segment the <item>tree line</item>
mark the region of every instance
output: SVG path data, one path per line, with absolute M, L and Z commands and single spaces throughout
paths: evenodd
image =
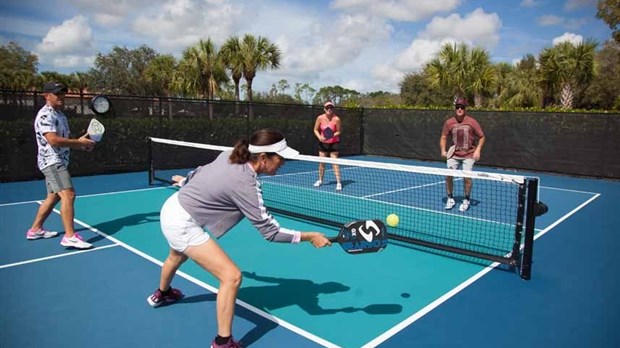
M 545 48 L 537 55 L 527 54 L 515 65 L 491 62 L 490 55 L 485 49 L 450 42 L 418 72 L 411 72 L 405 75 L 399 85 L 400 93 L 380 91 L 362 93 L 339 86 L 326 86 L 317 90 L 307 83 L 296 83 L 293 87 L 284 79 L 274 83 L 269 91 L 254 93 L 252 85 L 259 72 L 268 69 L 278 69 L 283 57 L 278 46 L 265 37 L 248 34 L 230 37 L 219 48 L 209 37 L 184 50 L 178 60 L 170 54 L 160 54 L 145 44 L 134 49 L 116 46 L 108 53 L 98 53 L 90 71 L 65 74 L 49 71 L 38 72 L 38 57 L 14 42 L 0 46 L 0 88 L 16 90 L 37 90 L 47 81 L 60 81 L 68 85 L 72 91 L 120 95 L 153 96 L 232 100 L 241 101 L 243 90 L 245 101 L 281 103 L 321 104 L 330 99 L 338 105 L 356 107 L 446 107 L 456 97 L 466 97 L 476 108 L 503 108 L 613 110 L 620 110 L 620 37 L 617 28 L 620 16 L 618 8 L 612 4 L 618 0 L 600 0 L 597 17 L 607 22 L 613 30 L 613 38 L 602 45 L 591 39 L 575 44 L 568 42 Z

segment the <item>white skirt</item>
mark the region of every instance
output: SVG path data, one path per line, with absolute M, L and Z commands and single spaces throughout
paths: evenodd
M 160 218 L 161 229 L 171 248 L 182 253 L 190 246 L 196 246 L 205 243 L 210 239 L 210 235 L 198 224 L 180 204 L 178 198 L 178 191 L 169 197 L 161 209 Z

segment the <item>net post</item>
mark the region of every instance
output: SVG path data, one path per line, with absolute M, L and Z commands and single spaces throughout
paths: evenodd
M 520 272 L 522 260 L 521 248 L 521 244 L 523 233 L 525 215 L 527 203 L 526 201 L 527 193 L 527 182 L 523 182 L 525 183 L 519 185 L 518 194 L 518 201 L 517 218 L 515 226 L 515 234 L 511 256 L 513 263 L 514 268 L 516 272 Z
M 147 156 L 149 168 L 148 169 L 148 180 L 149 186 L 153 185 L 154 179 L 154 168 L 152 152 L 152 147 L 153 141 L 151 137 L 148 137 L 148 143 L 147 152 L 148 150 Z
M 525 233 L 523 255 L 521 270 L 521 277 L 526 280 L 531 280 L 531 273 L 533 253 L 534 231 L 535 227 L 536 207 L 538 199 L 538 178 L 529 178 L 527 181 L 527 205 L 526 216 Z

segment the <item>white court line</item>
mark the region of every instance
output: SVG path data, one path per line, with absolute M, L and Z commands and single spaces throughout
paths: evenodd
M 541 188 L 552 190 L 556 190 L 561 191 L 579 193 L 596 195 L 594 194 L 600 194 L 594 192 L 584 191 L 569 189 L 559 188 L 543 186 L 538 187 Z
M 110 195 L 135 192 L 155 190 L 164 189 L 169 189 L 169 186 L 165 186 L 163 187 L 159 187 L 140 189 L 120 191 L 102 193 L 86 195 L 79 195 L 75 197 L 77 198 L 92 197 Z M 27 201 L 8 203 L 0 204 L 0 207 L 18 205 L 34 203 L 42 204 L 42 200 L 34 200 L 32 201 Z
M 69 253 L 61 254 L 54 255 L 41 258 L 34 259 L 23 261 L 12 263 L 10 264 L 0 265 L 0 269 L 8 268 L 27 264 L 59 258 L 68 256 L 72 256 L 78 254 L 92 252 L 118 246 L 120 246 L 116 244 L 107 245 L 86 250 L 73 251 Z
M 283 320 L 261 310 L 241 300 L 237 299 L 236 304 L 264 318 L 274 322 L 279 325 L 299 335 L 315 342 L 329 348 L 341 348 L 341 347 L 311 333 Z M 116 244 L 113 246 L 120 246 L 149 261 L 161 267 L 163 266 L 163 263 L 149 255 L 83 222 L 74 218 L 74 222 L 107 239 Z M 197 285 L 213 293 L 217 293 L 218 289 L 191 276 L 178 270 L 176 274 Z M 139 191 L 150 190 L 148 189 L 122 191 L 116 193 L 129 193 Z M 41 261 L 46 259 L 54 258 L 52 257 L 29 261 L 32 262 Z M 93 251 L 104 247 L 88 250 L 82 252 Z M 56 209 L 52 210 L 60 215 L 60 212 Z M 106 195 L 106 194 L 89 195 L 89 196 Z M 10 265 L 6 265 L 2 267 L 7 267 Z M 37 203 L 42 204 L 39 200 Z M 64 255 L 59 255 L 59 257 Z
M 405 191 L 410 190 L 421 188 L 443 184 L 445 184 L 445 181 L 439 181 L 441 182 L 436 182 L 427 184 L 408 187 L 402 188 L 395 190 L 388 191 L 376 193 L 368 195 L 362 196 L 364 198 L 368 198 L 376 196 L 389 194 L 397 192 Z M 454 181 L 458 181 L 463 179 L 462 178 L 458 178 Z
M 373 348 L 382 343 L 418 320 L 461 291 L 476 281 L 501 264 L 496 261 L 468 279 L 409 317 L 374 339 L 362 346 L 361 348 Z M 564 221 L 600 196 L 598 193 L 538 233 L 534 237 L 534 241 L 545 234 L 559 224 Z M 520 248 L 523 249 L 523 244 Z

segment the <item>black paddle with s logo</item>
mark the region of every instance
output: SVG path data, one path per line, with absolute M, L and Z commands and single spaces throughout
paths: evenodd
M 388 243 L 387 229 L 381 220 L 361 220 L 350 222 L 342 226 L 338 236 L 329 238 L 330 242 L 338 242 L 345 252 L 352 254 L 356 254 L 378 252 L 386 248 Z

